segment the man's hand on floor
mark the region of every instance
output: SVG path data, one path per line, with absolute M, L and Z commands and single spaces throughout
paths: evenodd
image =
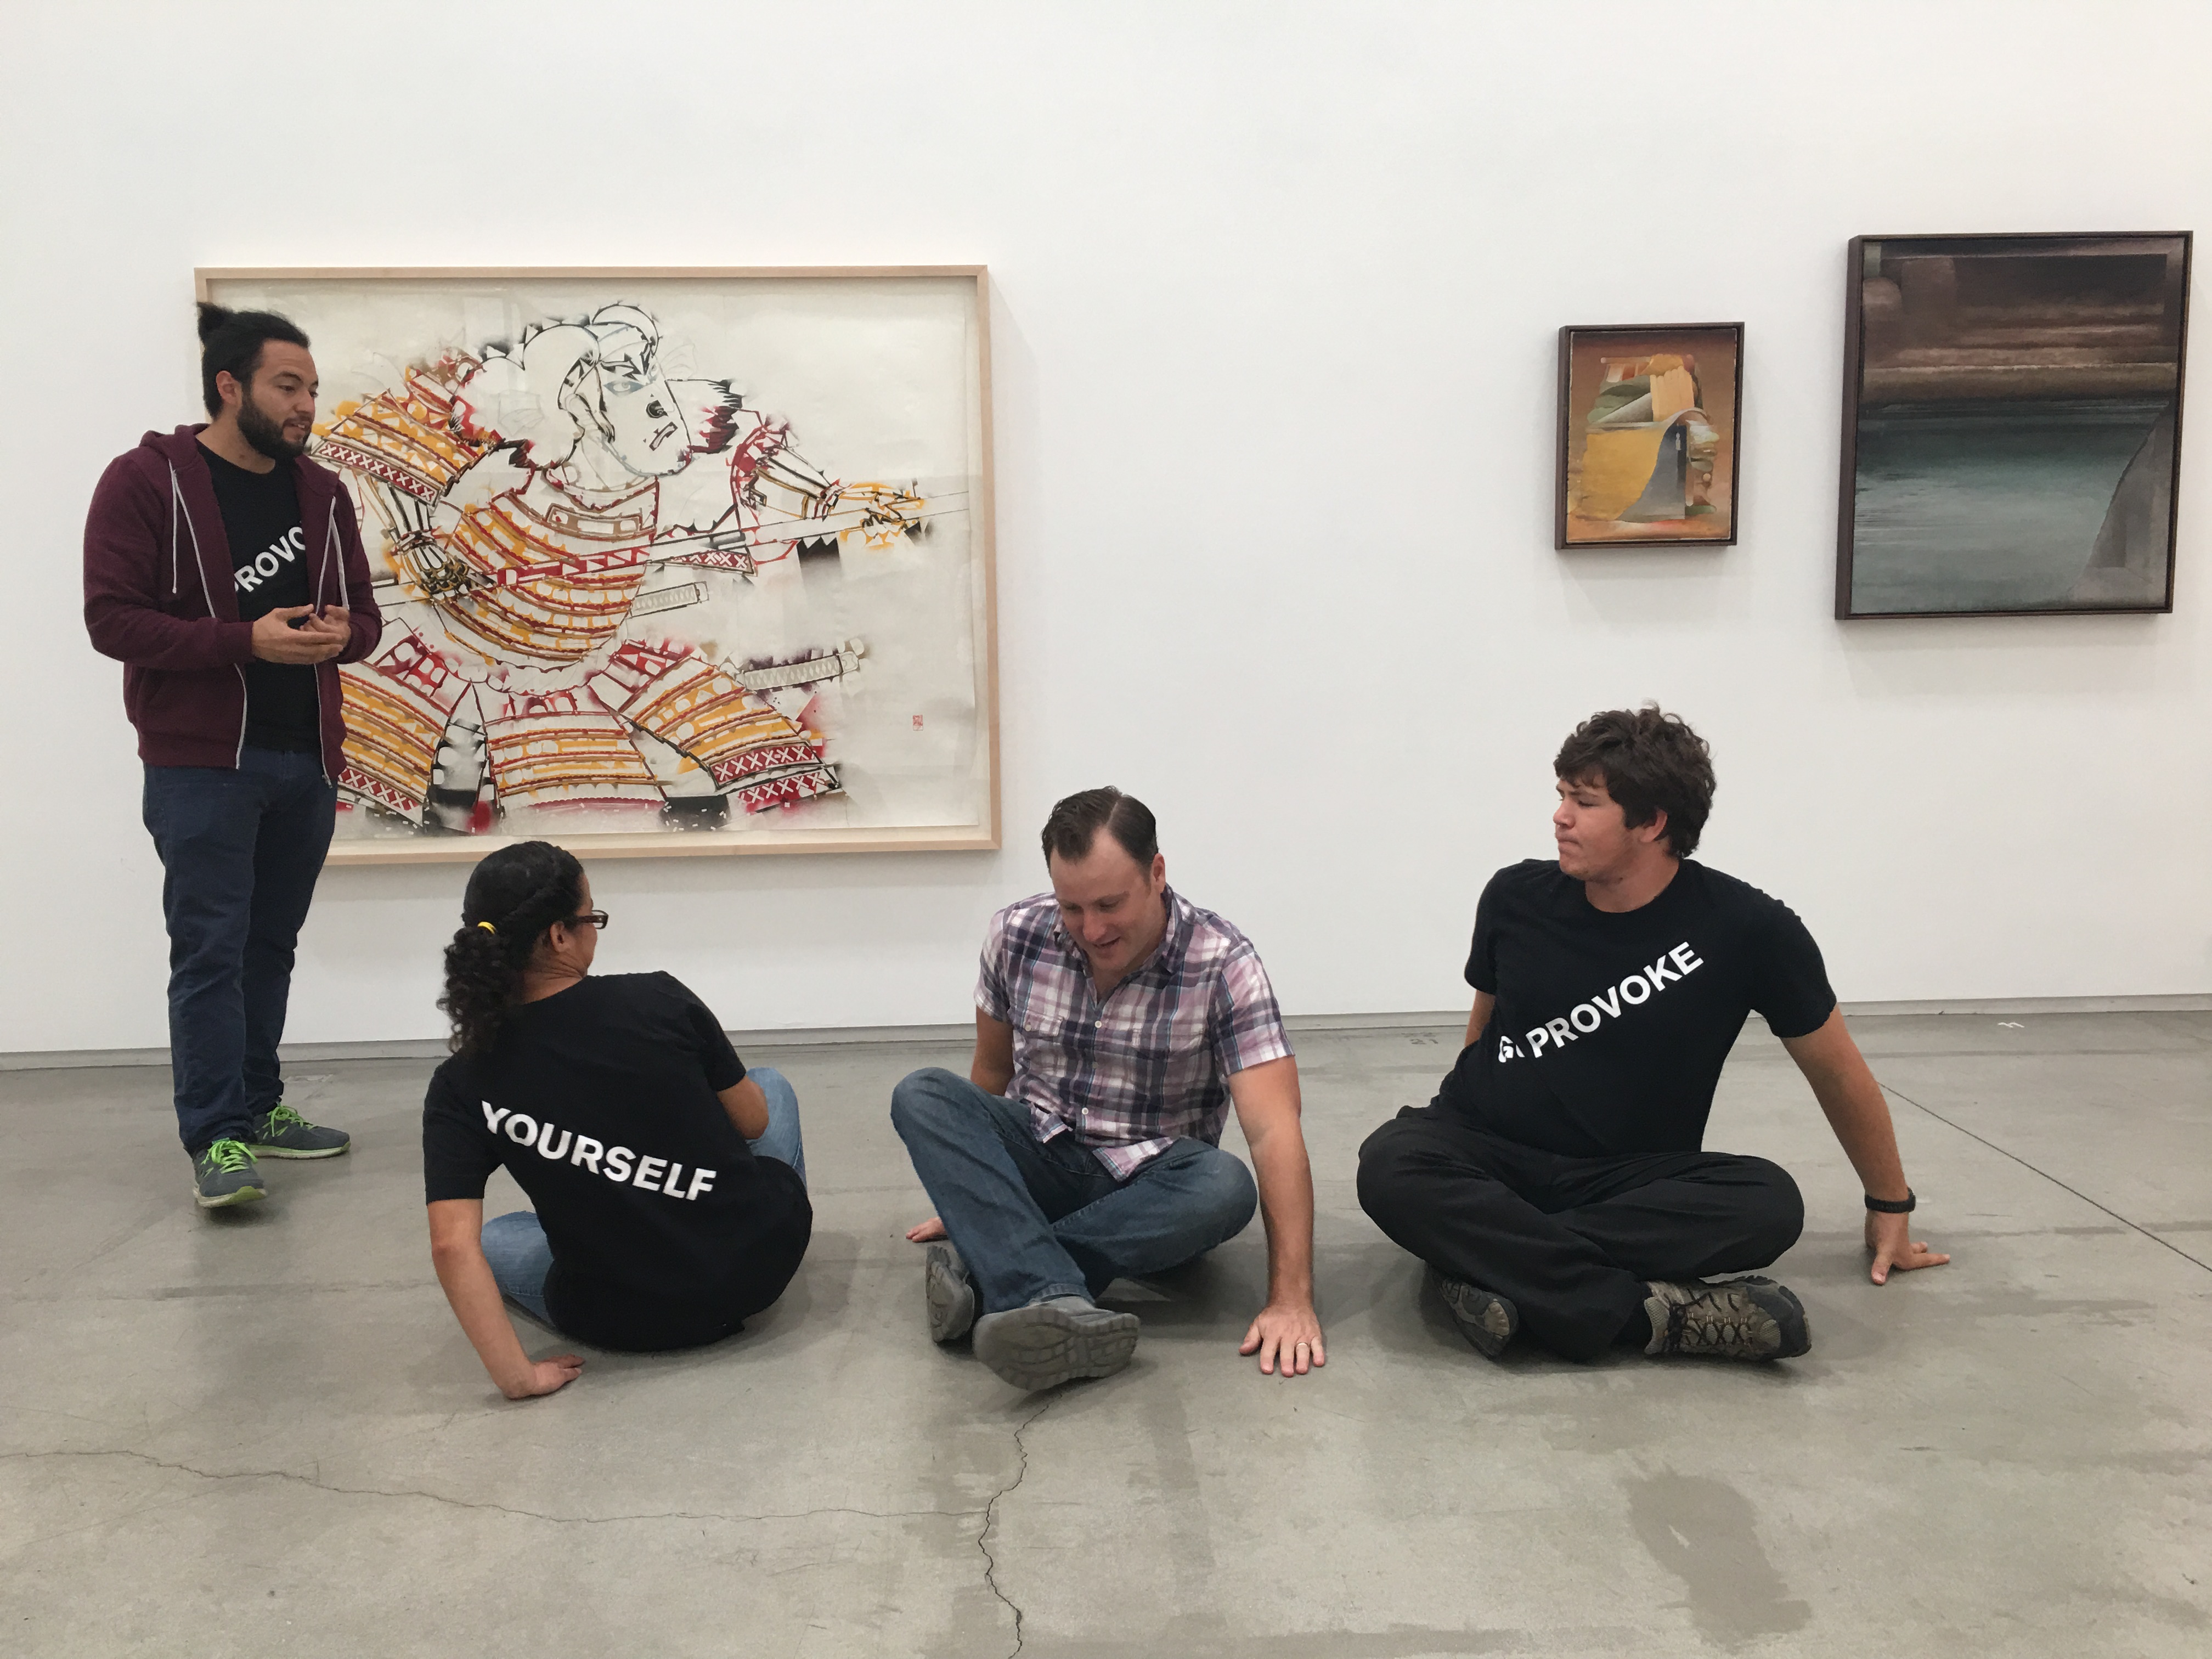
M 1326 1363 L 1321 1327 L 1311 1304 L 1269 1303 L 1252 1323 L 1239 1349 L 1241 1355 L 1260 1355 L 1260 1370 L 1265 1374 L 1275 1374 L 1279 1365 L 1281 1376 L 1301 1375 Z
M 1865 1240 L 1874 1256 L 1870 1272 L 1871 1281 L 1877 1285 L 1885 1284 L 1891 1270 L 1907 1271 L 1944 1265 L 1952 1259 L 1948 1254 L 1932 1253 L 1925 1243 L 1910 1239 L 1911 1215 L 1869 1211 L 1865 1220 Z
M 934 1216 L 907 1231 L 906 1237 L 909 1242 L 922 1243 L 946 1238 L 948 1235 L 941 1218 Z

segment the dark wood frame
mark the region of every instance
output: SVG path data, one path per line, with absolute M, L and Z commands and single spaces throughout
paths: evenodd
M 1742 473 L 1745 325 L 1740 321 L 1679 324 L 1565 325 L 1559 330 L 1558 422 L 1555 494 L 1555 546 L 1558 550 L 1589 550 L 1625 547 L 1717 548 L 1735 545 L 1740 535 Z M 1727 538 L 1692 537 L 1616 538 L 1577 542 L 1568 540 L 1568 471 L 1571 446 L 1570 397 L 1574 342 L 1577 336 L 1630 335 L 1698 331 L 1732 332 L 1735 354 L 1734 402 L 1730 430 L 1730 528 Z
M 2182 428 L 2193 233 L 2187 231 L 2119 233 L 2050 233 L 1902 234 L 1855 236 L 1847 250 L 1835 614 L 1837 620 L 2007 617 L 2167 614 L 2172 611 L 2178 537 Z M 2170 493 L 2169 543 L 2164 598 L 2158 605 L 2000 610 L 1856 612 L 1850 608 L 1856 495 L 1856 434 L 1863 371 L 1863 251 L 1868 242 L 2108 242 L 2178 239 L 2182 242 L 2182 295 L 2175 398 L 2174 475 Z

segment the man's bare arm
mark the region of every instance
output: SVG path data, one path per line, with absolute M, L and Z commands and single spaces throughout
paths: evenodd
M 1236 1072 L 1228 1085 L 1253 1159 L 1268 1243 L 1269 1283 L 1267 1304 L 1248 1330 L 1239 1351 L 1247 1355 L 1259 1353 L 1262 1372 L 1301 1375 L 1326 1363 L 1322 1333 L 1312 1300 L 1313 1224 L 1314 1201 L 1309 1157 L 1303 1139 L 1300 1097 L 1295 1059 L 1286 1056 Z
M 1003 1097 L 1013 1077 L 1012 1029 L 1009 1022 L 994 1018 L 979 1009 L 975 1017 L 976 1037 L 969 1080 L 989 1093 Z
M 1853 1040 L 1838 1007 L 1817 1030 L 1783 1042 L 1803 1073 L 1869 1196 L 1902 1201 L 1909 1191 L 1886 1097 Z M 1885 1283 L 1892 1268 L 1908 1270 L 1942 1265 L 1951 1258 L 1910 1238 L 1910 1216 L 1868 1211 L 1865 1238 L 1875 1256 L 1869 1275 L 1876 1285 Z
M 1471 1046 L 1479 1039 L 1489 1023 L 1496 1000 L 1492 994 L 1477 991 L 1467 1030 L 1463 1047 Z

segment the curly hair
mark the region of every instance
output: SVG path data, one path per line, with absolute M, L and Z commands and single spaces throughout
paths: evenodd
M 1708 745 L 1679 715 L 1662 713 L 1655 702 L 1637 710 L 1604 710 L 1583 721 L 1560 747 L 1554 763 L 1555 776 L 1568 782 L 1600 781 L 1622 809 L 1625 825 L 1633 828 L 1651 823 L 1660 811 L 1667 815 L 1663 837 L 1674 858 L 1686 859 L 1695 850 L 1709 814 L 1717 784 Z
M 465 890 L 462 925 L 445 950 L 445 987 L 437 1006 L 453 1020 L 452 1048 L 457 1052 L 481 1055 L 495 1042 L 520 990 L 525 969 L 552 925 L 574 916 L 581 905 L 583 868 L 572 854 L 547 842 L 532 841 L 499 848 L 477 863 Z

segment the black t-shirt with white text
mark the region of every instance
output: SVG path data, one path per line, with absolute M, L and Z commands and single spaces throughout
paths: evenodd
M 775 1301 L 798 1268 L 811 1234 L 811 1210 L 798 1172 L 779 1161 L 754 1154 L 716 1097 L 746 1074 L 714 1014 L 670 974 L 588 976 L 551 996 L 511 1008 L 498 1038 L 483 1056 L 454 1055 L 437 1069 L 425 1100 L 423 1136 L 426 1201 L 482 1198 L 491 1170 L 503 1164 L 532 1200 L 555 1258 L 546 1285 L 547 1309 L 562 1332 L 603 1347 L 647 1351 L 714 1341 Z
M 1756 888 L 1687 860 L 1657 897 L 1632 912 L 1602 912 L 1553 860 L 1528 860 L 1498 872 L 1480 898 L 1467 982 L 1497 999 L 1488 1026 L 1448 1075 L 1434 1103 L 1502 1138 L 1566 1156 L 1596 1157 L 1698 1150 L 1723 1065 L 1751 1011 L 1760 1012 L 1778 1037 L 1793 1038 L 1820 1029 L 1836 1006 L 1818 947 L 1795 912 Z
M 201 445 L 231 550 L 240 618 L 254 622 L 276 608 L 309 605 L 312 599 L 294 468 L 280 461 L 266 473 L 252 473 Z M 247 699 L 245 742 L 248 746 L 309 752 L 320 750 L 319 705 L 313 665 L 275 663 L 256 658 L 243 665 Z

